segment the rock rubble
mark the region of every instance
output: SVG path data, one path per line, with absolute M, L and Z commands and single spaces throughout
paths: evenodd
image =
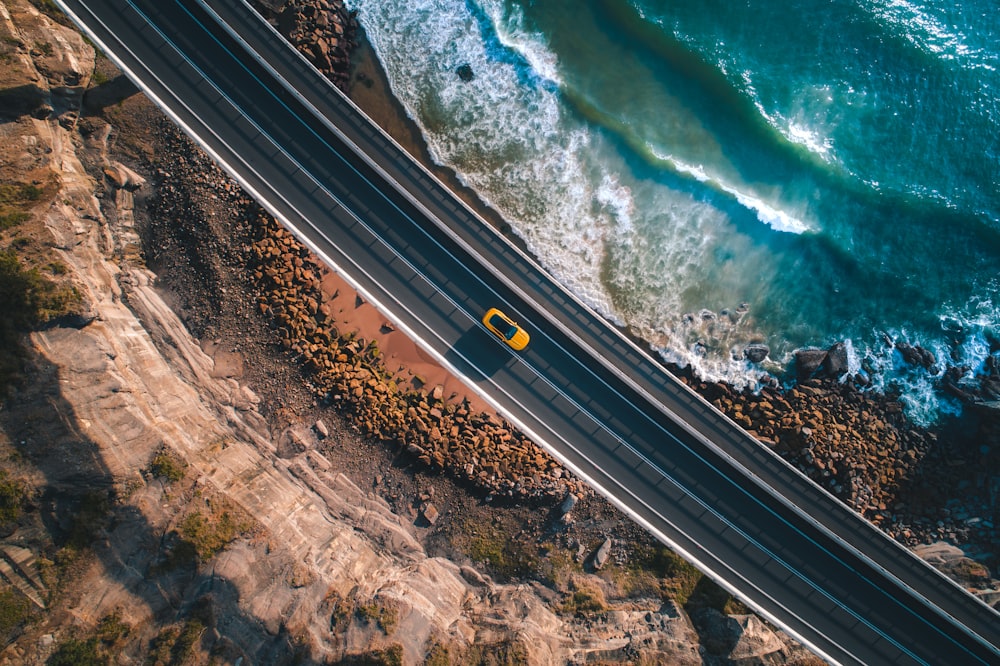
M 439 387 L 413 389 L 387 371 L 376 341 L 369 341 L 337 328 L 321 288 L 322 267 L 305 247 L 267 215 L 259 211 L 255 224 L 259 235 L 252 247 L 252 275 L 259 287 L 258 306 L 278 334 L 281 345 L 303 366 L 318 397 L 339 407 L 363 435 L 394 446 L 427 467 L 443 471 L 493 497 L 516 499 L 562 498 L 569 492 L 579 495 L 590 492 L 585 485 L 570 476 L 559 463 L 496 414 L 473 411 L 466 399 L 459 404 L 448 402 Z
M 350 79 L 350 52 L 357 44 L 358 25 L 355 12 L 348 10 L 342 3 L 323 0 L 290 0 L 277 13 L 277 26 L 280 33 L 321 73 L 346 94 Z

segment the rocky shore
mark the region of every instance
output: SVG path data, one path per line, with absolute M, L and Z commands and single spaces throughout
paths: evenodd
M 1000 393 L 1000 372 L 994 363 L 975 382 L 958 381 L 969 369 L 952 367 L 944 376 L 943 388 L 966 403 L 966 417 L 931 429 L 916 427 L 906 419 L 897 397 L 869 391 L 863 376 L 847 377 L 847 349 L 840 343 L 828 349 L 800 349 L 789 372 L 798 379 L 790 390 L 767 386 L 759 392 L 737 390 L 723 384 L 707 384 L 689 376 L 685 368 L 669 367 L 672 372 L 684 378 L 691 386 L 791 464 L 908 546 L 941 539 L 962 545 L 992 563 L 1000 559 L 1000 506 L 996 500 L 1000 483 L 1000 421 L 997 417 Z M 886 338 L 886 344 L 892 346 L 906 363 L 927 369 L 939 362 L 926 350 Z M 510 476 L 503 482 L 508 494 L 526 486 L 522 483 L 546 469 L 520 463 L 499 474 Z M 460 477 L 467 464 L 462 456 L 457 462 L 413 449 L 439 467 L 457 468 Z M 747 358 L 767 355 L 766 348 L 746 349 Z M 452 425 L 447 421 L 432 434 L 451 433 Z M 517 458 L 538 464 L 544 459 L 531 454 Z M 391 119 L 382 120 L 389 130 L 400 131 Z M 411 136 L 396 136 L 405 145 Z M 356 26 L 353 16 L 342 20 Z M 369 84 L 371 79 L 364 77 L 358 81 Z
M 85 302 L 75 326 L 57 322 L 33 336 L 32 375 L 0 412 L 2 467 L 37 491 L 0 542 L 0 572 L 15 571 L 17 594 L 0 582 L 4 603 L 22 593 L 35 606 L 22 625 L 0 625 L 14 639 L 0 651 L 0 663 L 35 663 L 78 649 L 160 663 L 494 663 L 816 664 L 802 647 L 758 619 L 633 525 L 505 422 L 430 373 L 408 371 L 419 359 L 390 352 L 394 332 L 381 321 L 366 327 L 354 318 L 366 305 L 331 280 L 332 276 L 147 102 L 135 95 L 78 118 L 88 71 L 115 73 L 66 30 L 48 24 L 23 0 L 4 0 L 6 48 L 52 41 L 44 75 L 28 67 L 42 93 L 62 67 L 74 81 L 38 119 L 22 118 L 5 126 L 9 147 L 29 146 L 28 159 L 56 172 L 63 185 L 44 210 L 45 227 L 31 246 L 59 253 Z M 839 379 L 836 350 L 819 350 L 809 358 L 817 363 L 793 389 L 744 393 L 673 371 L 786 459 L 909 546 L 944 539 L 981 558 L 974 562 L 953 546 L 920 549 L 927 559 L 994 604 L 988 567 L 996 545 L 996 468 L 995 423 L 986 418 L 962 423 L 964 430 L 929 432 L 908 424 L 898 402 Z M 338 39 L 330 67 L 344 74 L 356 22 L 338 3 L 295 0 L 271 9 L 276 25 L 285 14 L 285 33 Z M 971 388 L 955 385 L 984 410 L 992 384 Z M 2 234 L 3 244 L 37 233 L 22 225 Z M 355 72 L 337 85 L 372 82 Z

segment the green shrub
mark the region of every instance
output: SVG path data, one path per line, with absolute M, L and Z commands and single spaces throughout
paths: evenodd
M 20 369 L 24 353 L 20 340 L 20 334 L 36 327 L 53 317 L 65 314 L 81 301 L 80 293 L 71 287 L 60 287 L 42 275 L 37 268 L 26 269 L 21 264 L 15 250 L 0 250 L 0 313 L 4 313 L 0 320 L 0 395 L 4 394 Z M 17 246 L 19 242 L 30 243 L 27 239 L 17 238 L 12 243 Z
M 186 464 L 176 456 L 166 449 L 162 449 L 156 453 L 150 464 L 149 469 L 151 474 L 155 477 L 161 477 L 172 483 L 182 480 L 186 472 Z
M 695 567 L 665 546 L 657 545 L 643 548 L 637 548 L 632 559 L 632 567 L 647 571 L 659 579 L 661 592 L 664 597 L 672 599 L 682 606 L 687 604 L 690 597 L 703 578 L 703 574 Z
M 449 645 L 438 642 L 435 642 L 429 650 L 424 661 L 424 666 L 451 666 L 452 662 L 452 651 Z
M 511 538 L 496 526 L 491 525 L 473 529 L 469 552 L 470 557 L 475 561 L 484 562 L 497 574 L 508 579 L 522 578 L 534 575 L 539 566 L 537 544 L 522 542 Z
M 12 182 L 0 183 L 0 205 L 21 205 L 39 201 L 44 193 L 44 189 L 32 183 Z
M 172 659 L 171 663 L 178 664 L 186 663 L 189 657 L 193 654 L 196 645 L 200 640 L 206 629 L 205 625 L 197 618 L 190 618 L 184 625 L 176 639 L 171 651 Z
M 23 211 L 16 210 L 10 212 L 0 213 L 0 230 L 7 230 L 30 219 L 30 214 Z
M 592 584 L 579 582 L 575 584 L 575 589 L 563 607 L 564 612 L 579 615 L 589 615 L 602 614 L 608 610 L 608 605 L 603 591 L 598 587 Z
M 394 602 L 375 599 L 368 603 L 359 605 L 356 611 L 359 618 L 369 623 L 375 623 L 387 634 L 391 634 L 395 629 L 398 624 L 399 616 L 398 609 Z
M 26 494 L 23 486 L 15 480 L 9 479 L 7 472 L 0 468 L 0 525 L 16 521 L 20 517 L 21 507 Z
M 22 594 L 12 588 L 0 590 L 0 644 L 4 644 L 30 619 L 32 612 L 31 602 Z
M 193 545 L 199 557 L 203 562 L 208 560 L 249 529 L 249 524 L 239 521 L 228 511 L 224 511 L 209 518 L 199 512 L 195 512 L 187 515 L 181 523 L 179 531 L 184 540 Z
M 111 662 L 108 658 L 100 653 L 98 649 L 98 640 L 95 636 L 84 640 L 73 638 L 63 641 L 46 662 L 46 666 L 106 666 Z
M 131 625 L 123 621 L 119 611 L 114 611 L 101 619 L 98 624 L 96 636 L 99 641 L 106 646 L 111 647 L 115 645 L 122 639 L 128 636 L 131 630 Z
M 163 665 L 172 663 L 172 655 L 173 649 L 180 635 L 180 630 L 176 627 L 167 627 L 161 631 L 151 642 L 150 647 L 150 651 L 146 661 L 147 664 Z

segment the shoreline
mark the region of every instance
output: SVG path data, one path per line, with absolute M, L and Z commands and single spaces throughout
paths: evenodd
M 989 483 L 978 470 L 1000 469 L 1000 427 L 991 424 L 990 415 L 978 415 L 974 405 L 983 396 L 966 394 L 962 416 L 944 416 L 931 427 L 919 425 L 906 416 L 896 395 L 870 390 L 860 378 L 846 377 L 847 361 L 842 342 L 825 349 L 809 347 L 796 350 L 793 362 L 784 368 L 783 377 L 768 373 L 774 381 L 754 389 L 737 389 L 728 383 L 704 381 L 690 369 L 667 362 L 652 344 L 634 334 L 626 325 L 615 327 L 666 369 L 743 426 L 764 445 L 775 449 L 781 457 L 910 548 L 922 542 L 921 536 L 955 542 L 965 525 L 954 526 L 953 515 L 977 518 L 965 507 L 954 507 L 958 497 L 977 487 L 988 494 Z M 540 265 L 496 210 L 491 209 L 459 181 L 450 169 L 434 164 L 416 126 L 393 95 L 373 49 L 359 27 L 359 45 L 351 54 L 350 97 L 369 117 L 491 225 Z M 812 419 L 813 429 L 793 417 L 794 428 L 769 424 L 767 414 L 779 425 L 789 416 L 760 410 L 758 405 L 780 400 L 808 412 L 812 407 L 804 394 L 818 401 L 820 393 L 832 401 L 827 410 L 830 429 Z M 892 425 L 893 435 L 887 427 L 878 432 L 889 439 L 884 446 L 870 446 L 867 442 L 847 443 L 839 436 L 843 410 L 861 410 L 866 410 L 861 419 Z M 1000 560 L 1000 542 L 996 533 L 982 533 L 970 539 L 979 543 L 971 553 L 991 561 Z M 899 343 L 893 345 L 911 366 L 928 368 L 937 361 L 921 348 Z M 920 514 L 932 515 L 946 523 L 938 529 L 937 521 L 914 514 L 902 520 L 895 511 L 913 511 L 918 502 L 898 496 L 920 495 Z M 837 445 L 821 451 L 814 444 L 828 429 Z M 995 443 L 990 452 L 977 455 L 971 449 L 977 439 Z M 946 377 L 938 391 L 956 396 L 957 385 Z M 999 518 L 997 507 L 984 504 L 979 509 Z M 936 510 L 926 496 L 942 500 Z M 866 430 L 863 436 L 872 437 L 876 431 Z M 853 475 L 858 468 L 869 473 Z
M 261 225 L 260 207 L 144 95 L 128 93 L 76 115 L 75 107 L 10 124 L 17 138 L 6 145 L 10 165 L 34 163 L 60 181 L 3 240 L 26 264 L 83 293 L 79 314 L 52 319 L 30 334 L 31 353 L 0 417 L 0 483 L 10 473 L 24 491 L 18 516 L 0 526 L 19 592 L 0 585 L 17 618 L 0 653 L 0 663 L 129 659 L 239 662 L 506 663 L 556 664 L 632 660 L 677 664 L 755 660 L 771 663 L 819 664 L 802 646 L 756 617 L 585 486 L 572 496 L 575 480 L 552 474 L 554 485 L 535 483 L 511 501 L 430 460 L 431 452 L 454 464 L 456 448 L 417 453 L 416 433 L 447 440 L 461 416 L 489 437 L 473 449 L 483 460 L 493 443 L 505 456 L 470 463 L 479 466 L 512 464 L 521 441 L 439 381 L 420 350 L 304 250 L 273 220 Z M 34 52 L 37 62 L 63 64 L 52 73 L 117 76 L 117 71 L 78 36 L 60 28 L 52 40 L 54 59 Z M 402 422 L 404 439 L 369 436 L 362 420 L 393 412 L 385 395 L 402 396 L 419 418 Z M 940 544 L 921 556 L 973 589 L 984 570 Z M 51 38 L 26 0 L 0 1 L 16 13 L 21 49 Z M 751 420 L 767 409 L 736 397 L 732 402 Z M 26 59 L 28 81 L 47 81 Z M 90 84 L 71 90 L 80 107 Z M 14 178 L 29 181 L 36 172 L 21 172 Z
M 645 351 L 667 371 L 680 379 L 795 467 L 908 547 L 942 538 L 990 561 L 1000 560 L 1000 515 L 990 488 L 1000 481 L 1000 464 L 1000 428 L 969 410 L 964 417 L 926 428 L 909 421 L 895 395 L 870 391 L 852 381 L 840 381 L 848 365 L 842 343 L 826 349 L 801 349 L 787 373 L 797 381 L 785 389 L 776 381 L 755 391 L 700 379 L 691 370 L 669 363 L 647 342 L 620 325 L 618 330 Z M 349 64 L 349 77 L 343 82 L 351 99 L 410 154 L 490 224 L 536 261 L 499 215 L 459 182 L 452 170 L 433 164 L 417 127 L 391 93 L 387 79 L 359 24 Z M 417 364 L 440 385 L 448 382 L 449 374 L 426 359 L 412 343 L 392 343 L 391 363 Z M 363 317 L 367 337 L 385 345 L 382 336 L 394 332 L 375 327 L 380 317 L 369 314 Z M 925 350 L 899 344 L 898 349 L 910 363 L 927 365 Z M 447 388 L 448 402 L 473 393 L 456 379 Z M 999 445 L 976 452 L 973 442 L 985 437 Z M 340 284 L 332 292 L 348 293 Z

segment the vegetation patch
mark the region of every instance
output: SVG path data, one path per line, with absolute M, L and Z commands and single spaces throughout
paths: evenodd
M 386 648 L 359 655 L 349 655 L 337 663 L 342 665 L 361 666 L 402 666 L 404 653 L 402 645 L 394 643 Z
M 115 651 L 129 635 L 132 629 L 131 625 L 123 621 L 120 611 L 115 611 L 107 615 L 100 620 L 96 632 L 96 637 L 100 643 L 108 649 Z
M 85 639 L 77 638 L 70 638 L 62 642 L 46 662 L 46 666 L 107 666 L 110 662 L 110 658 L 101 648 L 97 637 L 93 636 Z
M 31 602 L 17 590 L 5 586 L 0 592 L 0 644 L 6 645 L 21 630 L 23 626 L 29 622 L 33 615 Z
M 452 653 L 455 651 L 448 644 L 435 641 L 427 652 L 424 662 L 424 666 L 450 666 L 458 663 L 458 655 Z
M 71 522 L 71 526 L 67 540 L 67 545 L 78 550 L 88 549 L 95 541 L 100 531 L 106 527 L 110 514 L 111 508 L 109 499 L 106 492 L 95 491 L 87 493 L 80 497 L 76 513 Z
M 31 4 L 44 14 L 58 23 L 75 29 L 75 27 L 67 16 L 61 11 L 56 3 L 52 0 L 30 0 Z
M 369 602 L 357 605 L 356 614 L 358 618 L 368 623 L 374 623 L 378 625 L 382 631 L 388 635 L 393 633 L 398 625 L 399 617 L 399 610 L 396 601 L 376 598 Z
M 471 646 L 462 663 L 480 666 L 517 666 L 528 663 L 528 652 L 521 643 L 514 641 L 488 644 L 479 644 Z
M 609 607 L 603 590 L 596 583 L 583 579 L 574 579 L 571 585 L 572 589 L 568 598 L 563 605 L 562 611 L 569 614 L 583 616 L 599 615 L 606 612 Z
M 24 485 L 16 480 L 10 478 L 6 470 L 0 468 L 0 531 L 6 525 L 17 521 L 21 514 L 22 506 L 27 494 Z
M 171 451 L 165 448 L 161 448 L 154 456 L 149 466 L 149 473 L 155 478 L 162 478 L 171 483 L 175 483 L 183 479 L 186 473 L 187 465 L 182 459 Z
M 468 532 L 470 539 L 468 548 L 469 556 L 475 561 L 485 563 L 493 573 L 508 580 L 533 576 L 539 570 L 539 546 L 536 542 L 511 537 L 509 533 L 492 524 L 487 526 L 477 525 L 468 525 Z
M 678 604 L 685 606 L 704 576 L 698 569 L 668 548 L 658 544 L 645 547 L 637 547 L 632 559 L 632 569 L 647 572 L 655 577 L 662 598 L 675 600 Z
M 249 532 L 253 525 L 250 519 L 239 517 L 233 508 L 226 506 L 216 506 L 210 502 L 207 510 L 201 510 L 190 513 L 181 521 L 178 531 L 183 540 L 191 544 L 201 561 L 207 561 L 229 544 Z
M 167 666 L 173 663 L 173 650 L 182 631 L 176 626 L 172 626 L 164 629 L 151 641 L 149 653 L 145 663 L 150 666 Z
M 24 332 L 35 328 L 53 318 L 69 312 L 82 301 L 79 292 L 73 287 L 59 285 L 44 276 L 37 267 L 27 268 L 22 265 L 15 250 L 9 248 L 0 251 L 0 312 L 4 313 L 0 320 L 0 395 L 5 394 L 21 367 L 24 355 L 19 336 Z

